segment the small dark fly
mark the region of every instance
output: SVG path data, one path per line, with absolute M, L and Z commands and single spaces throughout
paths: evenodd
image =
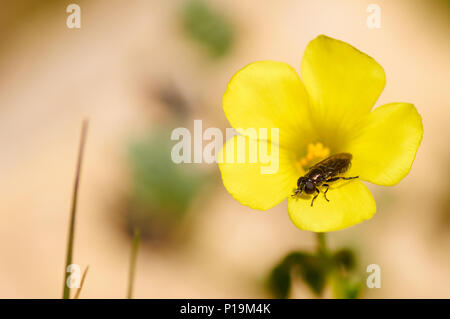
M 304 192 L 307 194 L 311 194 L 316 193 L 311 202 L 311 208 L 313 205 L 314 201 L 320 193 L 319 187 L 326 187 L 324 194 L 325 199 L 329 201 L 326 195 L 329 188 L 329 183 L 336 181 L 340 179 L 347 180 L 358 178 L 360 176 L 350 177 L 337 176 L 346 172 L 350 168 L 351 164 L 352 155 L 348 153 L 337 153 L 321 161 L 309 168 L 305 175 L 300 177 L 297 182 L 297 186 L 292 197 L 299 196 Z

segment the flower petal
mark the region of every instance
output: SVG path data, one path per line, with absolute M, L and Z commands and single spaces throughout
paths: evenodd
M 386 186 L 395 185 L 409 173 L 417 151 L 422 139 L 423 133 L 422 119 L 413 104 L 401 103 L 391 103 L 377 108 L 367 116 L 367 117 L 361 124 L 361 132 L 349 144 L 348 150 L 353 156 L 353 160 L 351 172 L 355 172 L 362 179 L 375 184 Z
M 304 84 L 312 102 L 312 114 L 319 131 L 330 132 L 338 132 L 352 127 L 362 115 L 368 113 L 375 103 L 384 88 L 385 82 L 385 74 L 383 69 L 375 60 L 347 43 L 322 35 L 309 43 L 304 53 L 301 65 L 301 73 Z
M 298 138 L 304 135 L 310 124 L 308 112 L 308 97 L 298 74 L 292 67 L 285 63 L 270 61 L 261 61 L 250 64 L 236 73 L 230 81 L 223 97 L 223 108 L 226 116 L 232 127 L 242 134 L 247 135 L 242 129 L 253 128 L 279 128 L 279 145 L 290 148 L 298 148 Z M 265 139 L 271 141 L 270 137 Z
M 328 203 L 324 198 L 323 194 L 319 194 L 311 208 L 311 202 L 312 198 L 302 197 L 288 198 L 288 209 L 289 215 L 293 223 L 300 229 L 318 232 L 326 232 L 338 230 L 351 226 L 371 218 L 374 214 L 376 210 L 376 204 L 370 192 L 362 182 L 357 180 L 353 180 L 340 183 L 332 186 L 327 193 Z
M 249 206 L 255 209 L 266 210 L 278 204 L 293 192 L 298 178 L 304 172 L 299 172 L 294 166 L 291 160 L 289 152 L 283 148 L 277 146 L 265 141 L 260 141 L 252 140 L 245 136 L 235 136 L 225 144 L 218 156 L 220 169 L 223 183 L 228 192 L 237 200 L 242 204 Z M 259 152 L 263 147 L 267 147 L 269 154 L 274 154 L 268 163 L 263 164 L 260 155 L 256 162 L 251 163 L 249 154 L 250 142 L 256 143 Z M 243 154 L 238 147 L 239 143 L 245 143 L 245 163 L 240 163 L 236 162 L 237 159 L 236 154 Z M 261 168 L 268 169 L 271 164 L 273 169 L 270 174 L 262 173 Z M 231 155 L 231 160 L 226 157 Z M 276 150 L 278 150 L 278 156 L 276 156 Z M 222 164 L 220 159 L 223 159 Z

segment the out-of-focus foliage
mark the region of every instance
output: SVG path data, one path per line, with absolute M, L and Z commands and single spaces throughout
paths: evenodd
M 233 43 L 234 37 L 234 31 L 230 23 L 226 17 L 209 6 L 206 1 L 197 0 L 193 0 L 186 3 L 182 9 L 182 14 L 181 16 L 184 29 L 191 38 L 204 46 L 213 57 L 220 57 L 226 55 L 229 51 Z
M 340 299 L 355 299 L 359 297 L 361 293 L 362 287 L 362 283 L 360 279 L 354 276 L 340 275 L 334 274 L 331 278 L 331 284 L 333 292 L 334 297 Z
M 287 255 L 280 264 L 277 265 L 272 271 L 269 277 L 269 288 L 277 298 L 287 298 L 289 294 L 292 280 L 291 275 L 299 275 L 306 284 L 312 289 L 315 294 L 320 295 L 322 292 L 326 282 L 327 264 L 325 260 L 321 256 L 302 252 L 294 252 Z
M 351 273 L 355 266 L 355 257 L 352 251 L 348 249 L 343 249 L 333 254 L 325 252 L 312 253 L 298 252 L 293 252 L 287 255 L 279 264 L 274 267 L 269 276 L 268 287 L 272 294 L 277 298 L 289 298 L 292 282 L 297 276 L 306 283 L 317 296 L 321 296 L 327 283 L 331 284 L 333 293 L 336 298 L 357 298 L 360 294 L 362 286 L 361 281 L 356 276 Z
M 153 131 L 149 137 L 131 143 L 129 155 L 132 174 L 132 187 L 127 206 L 127 221 L 130 231 L 136 228 L 140 229 L 143 239 L 161 239 L 165 237 L 182 222 L 191 203 L 202 187 L 207 179 L 206 173 L 200 171 L 191 165 L 176 164 L 172 162 L 171 157 L 170 132 L 163 130 Z
M 353 252 L 351 250 L 347 249 L 344 248 L 336 252 L 333 256 L 333 262 L 337 267 L 341 267 L 347 271 L 350 271 L 354 269 L 356 264 L 355 256 Z
M 281 263 L 275 267 L 270 274 L 269 279 L 268 285 L 273 295 L 277 298 L 287 298 L 289 294 L 291 285 L 291 271 L 288 265 L 284 263 Z

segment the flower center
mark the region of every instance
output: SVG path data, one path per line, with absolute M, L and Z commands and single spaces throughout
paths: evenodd
M 324 146 L 321 142 L 316 142 L 318 143 L 309 143 L 307 146 L 307 151 L 305 156 L 301 158 L 297 164 L 300 165 L 304 169 L 307 167 L 309 167 L 330 155 L 330 149 Z

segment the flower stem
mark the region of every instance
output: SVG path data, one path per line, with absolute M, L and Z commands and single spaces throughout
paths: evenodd
M 63 299 L 70 299 L 70 290 L 67 281 L 70 275 L 68 271 L 68 266 L 72 264 L 73 250 L 74 243 L 75 223 L 77 204 L 78 193 L 80 178 L 81 171 L 81 167 L 86 139 L 88 126 L 88 121 L 84 119 L 82 126 L 78 157 L 77 162 L 75 178 L 73 190 L 72 203 L 70 220 L 69 225 L 69 230 L 67 246 L 66 265 L 65 263 L 64 274 Z
M 321 255 L 327 255 L 328 251 L 326 245 L 326 233 L 315 233 L 317 234 L 318 248 L 318 254 Z
M 133 290 L 135 273 L 136 267 L 137 256 L 140 242 L 140 233 L 138 230 L 134 230 L 134 235 L 130 260 L 129 270 L 128 287 L 127 297 L 128 299 L 132 299 Z

